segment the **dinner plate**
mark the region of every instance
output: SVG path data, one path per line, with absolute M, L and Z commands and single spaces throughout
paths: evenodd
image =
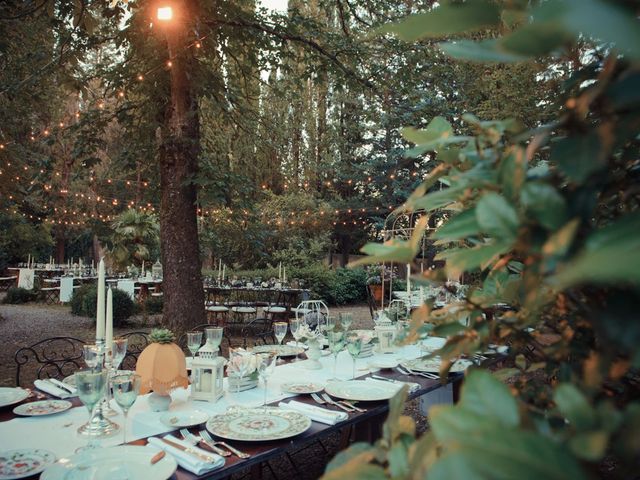
M 376 401 L 387 400 L 393 397 L 398 391 L 400 387 L 390 382 L 388 387 L 373 382 L 369 382 L 362 380 L 349 380 L 351 381 L 332 382 L 328 383 L 325 390 L 329 395 L 347 400 L 362 401 Z
M 176 411 L 172 412 L 170 411 L 165 413 L 160 417 L 160 421 L 164 424 L 170 427 L 177 428 L 189 427 L 199 425 L 205 423 L 209 418 L 208 414 L 200 410 L 192 410 L 188 411 Z
M 269 441 L 289 438 L 305 432 L 311 425 L 311 420 L 306 416 L 297 412 L 276 407 L 247 409 L 241 408 L 231 410 L 224 414 L 214 416 L 207 423 L 206 428 L 213 434 L 219 437 L 231 440 L 248 441 Z
M 286 393 L 301 394 L 308 394 L 320 392 L 324 389 L 324 386 L 322 385 L 309 382 L 291 382 L 289 383 L 284 383 L 281 387 L 282 392 Z
M 421 358 L 413 360 L 402 362 L 402 366 L 418 372 L 422 372 L 439 373 L 441 364 L 441 358 Z M 465 371 L 474 362 L 464 359 L 456 361 L 450 368 L 449 372 L 456 373 Z
M 0 480 L 18 479 L 27 477 L 38 474 L 54 463 L 56 459 L 55 454 L 47 450 L 26 448 L 28 449 L 19 449 L 0 452 Z
M 29 391 L 21 388 L 5 387 L 0 387 L 0 407 L 8 406 L 20 402 L 28 397 L 30 393 Z
M 392 369 L 398 366 L 398 360 L 393 358 L 380 358 L 369 361 L 369 367 L 376 369 Z
M 72 403 L 65 400 L 41 400 L 43 401 L 38 401 L 22 404 L 13 409 L 13 413 L 23 416 L 44 416 L 59 413 L 67 410 L 72 407 Z
M 104 480 L 125 479 L 166 480 L 172 476 L 177 467 L 176 461 L 172 455 L 165 455 L 161 460 L 154 464 L 150 463 L 151 458 L 160 451 L 156 448 L 148 446 L 132 446 L 128 445 L 88 450 L 83 451 L 75 455 L 62 459 L 50 466 L 42 473 L 40 480 Z
M 302 348 L 289 345 L 264 345 L 253 347 L 252 352 L 255 353 L 266 353 L 276 351 L 279 357 L 290 357 L 295 356 L 303 352 L 305 350 Z

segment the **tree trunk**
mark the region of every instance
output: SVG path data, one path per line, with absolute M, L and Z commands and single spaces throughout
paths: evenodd
M 196 325 L 205 323 L 204 299 L 197 227 L 197 193 L 195 184 L 191 182 L 198 169 L 197 160 L 199 148 L 199 122 L 197 100 L 194 94 L 192 84 L 194 62 L 191 49 L 185 48 L 189 17 L 193 17 L 196 7 L 196 1 L 186 0 L 182 4 L 181 12 L 184 18 L 167 29 L 168 52 L 173 64 L 170 70 L 171 97 L 165 111 L 159 152 L 161 190 L 160 217 L 160 237 L 163 268 L 163 287 L 164 301 L 163 324 L 179 333 Z

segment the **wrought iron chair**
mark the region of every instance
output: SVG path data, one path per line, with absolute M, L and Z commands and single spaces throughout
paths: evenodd
M 21 348 L 15 353 L 14 360 L 16 364 L 16 385 L 21 387 L 21 384 L 30 385 L 35 379 L 54 378 L 61 380 L 83 367 L 83 349 L 84 341 L 74 337 L 52 337 L 40 341 L 30 346 Z M 27 373 L 33 378 L 25 380 Z
M 150 342 L 148 333 L 140 331 L 136 332 L 130 332 L 121 336 L 128 339 L 127 346 L 127 352 L 119 368 L 123 370 L 135 370 L 138 357 L 143 350 L 148 346 Z

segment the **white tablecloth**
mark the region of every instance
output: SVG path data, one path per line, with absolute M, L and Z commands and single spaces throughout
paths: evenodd
M 77 434 L 77 428 L 88 420 L 88 413 L 86 407 L 76 407 L 62 413 L 44 417 L 17 418 L 4 422 L 0 422 L 0 451 L 22 448 L 39 448 L 52 451 L 59 457 L 69 456 L 80 446 L 86 445 L 87 440 Z M 249 407 L 262 405 L 264 393 L 262 383 L 256 388 L 238 393 L 231 393 L 226 390 L 227 386 L 225 378 L 225 396 L 216 403 L 189 400 L 189 389 L 178 389 L 172 393 L 171 411 L 199 409 L 211 415 L 222 414 L 232 405 L 240 405 Z M 324 367 L 320 370 L 310 370 L 303 368 L 308 362 L 304 361 L 277 366 L 268 383 L 267 401 L 271 403 L 293 396 L 281 392 L 281 384 L 298 380 L 323 383 L 333 377 L 333 356 L 326 356 L 319 359 Z M 151 412 L 146 396 L 140 396 L 129 412 L 127 428 L 127 440 L 130 441 L 176 430 L 159 422 L 163 412 Z M 419 345 L 404 346 L 393 354 L 377 354 L 371 357 L 356 360 L 356 376 L 364 375 L 370 372 L 368 364 L 377 357 L 388 359 L 394 357 L 399 360 L 416 358 L 425 354 Z M 347 352 L 343 351 L 338 355 L 337 378 L 347 380 L 351 378 L 352 370 L 352 360 Z M 122 432 L 112 437 L 99 440 L 101 446 L 113 446 L 123 442 Z M 430 346 L 436 347 L 442 343 L 442 339 L 431 338 L 423 342 Z M 124 416 L 119 414 L 110 419 L 120 424 L 124 421 Z M 114 409 L 119 410 L 113 401 Z

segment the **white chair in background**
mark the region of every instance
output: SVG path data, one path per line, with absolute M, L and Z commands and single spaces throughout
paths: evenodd
M 125 292 L 129 295 L 132 300 L 135 300 L 135 282 L 132 280 L 119 280 L 117 283 L 117 289 Z

